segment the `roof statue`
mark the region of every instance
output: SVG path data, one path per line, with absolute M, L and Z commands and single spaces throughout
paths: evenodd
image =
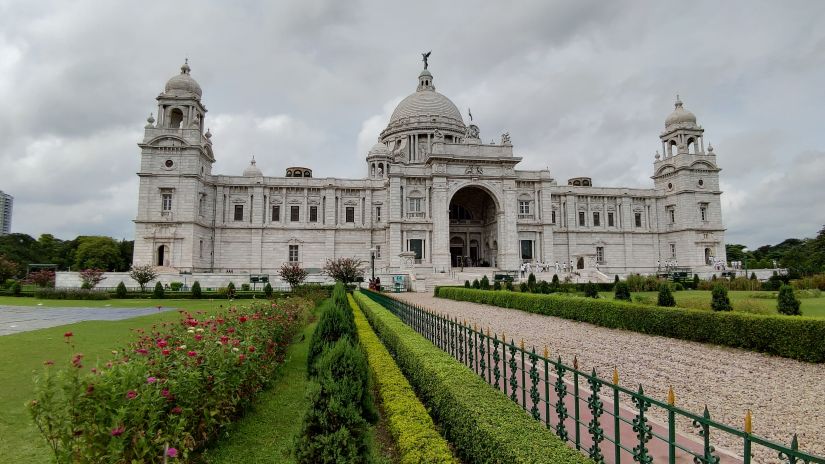
M 468 115 L 470 119 L 471 123 L 473 121 L 473 117 L 471 111 L 471 110 L 468 106 Z
M 430 51 L 427 52 L 422 54 L 424 64 L 424 68 L 425 70 L 428 69 L 428 59 L 432 52 Z

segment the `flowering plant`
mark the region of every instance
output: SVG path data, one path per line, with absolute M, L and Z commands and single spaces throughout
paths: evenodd
M 214 437 L 250 404 L 255 394 L 264 388 L 283 359 L 286 348 L 303 325 L 312 302 L 299 297 L 273 303 L 267 302 L 232 308 L 213 316 L 181 311 L 181 320 L 153 326 L 151 331 L 136 330 L 139 338 L 124 348 L 112 351 L 112 360 L 88 370 L 84 369 L 84 356 L 73 352 L 68 369 L 56 370 L 47 360 L 45 372 L 36 378 L 36 398 L 28 404 L 35 423 L 51 447 L 58 463 L 139 462 L 165 462 L 170 459 L 184 459 Z M 71 348 L 74 333 L 68 331 L 63 338 Z

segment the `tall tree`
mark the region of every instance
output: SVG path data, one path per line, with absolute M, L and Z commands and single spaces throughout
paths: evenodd
M 122 267 L 121 252 L 118 242 L 109 237 L 97 236 L 84 236 L 77 239 L 79 243 L 75 256 L 74 265 L 74 269 L 85 269 L 92 268 L 113 271 Z

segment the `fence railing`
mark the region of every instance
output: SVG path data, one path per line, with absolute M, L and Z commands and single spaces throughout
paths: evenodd
M 486 333 L 478 328 L 382 294 L 361 289 L 364 294 L 393 313 L 413 329 L 472 370 L 488 383 L 501 391 L 533 417 L 555 431 L 557 435 L 598 463 L 637 462 L 647 464 L 655 462 L 709 464 L 776 462 L 792 464 L 811 463 L 825 463 L 825 458 L 800 451 L 796 434 L 788 446 L 752 434 L 750 410 L 745 414 L 743 430 L 714 421 L 706 407 L 701 415 L 676 407 L 674 394 L 671 388 L 666 402 L 645 395 L 642 386 L 635 390 L 620 386 L 619 374 L 615 369 L 610 380 L 601 379 L 594 369 L 590 373 L 581 371 L 575 358 L 572 366 L 550 358 L 546 346 L 541 354 L 503 335 Z M 722 434 L 727 435 L 727 443 L 742 443 L 738 454 L 732 451 L 717 450 L 714 439 Z M 696 431 L 696 435 L 686 434 L 683 430 Z

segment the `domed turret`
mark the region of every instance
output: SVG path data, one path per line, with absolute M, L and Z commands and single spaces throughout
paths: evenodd
M 191 77 L 190 73 L 191 69 L 188 64 L 188 58 L 181 67 L 181 73 L 169 79 L 165 86 L 165 94 L 173 96 L 188 97 L 195 95 L 199 99 L 202 95 L 202 90 L 199 84 Z
M 666 118 L 665 125 L 666 129 L 669 129 L 678 125 L 685 127 L 691 127 L 696 126 L 697 119 L 693 113 L 683 108 L 683 103 L 677 94 L 677 99 L 674 106 L 674 111 Z
M 263 175 L 262 171 L 256 166 L 256 162 L 253 156 L 250 162 L 250 164 L 243 172 L 243 177 L 262 177 Z

